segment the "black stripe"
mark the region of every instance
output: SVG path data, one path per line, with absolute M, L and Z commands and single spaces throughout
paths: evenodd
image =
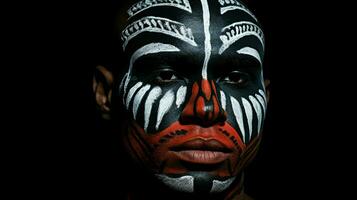
M 239 20 L 240 21 L 248 21 L 253 23 L 257 23 L 257 21 L 250 15 L 244 11 L 242 10 L 237 9 L 235 10 L 226 11 L 222 16 L 224 16 L 225 19 L 232 20 L 232 23 L 237 22 L 238 18 Z M 222 8 L 224 8 L 223 6 Z M 233 21 L 234 20 L 236 21 Z

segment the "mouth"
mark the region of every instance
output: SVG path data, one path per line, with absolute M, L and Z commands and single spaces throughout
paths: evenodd
M 193 139 L 171 148 L 169 149 L 173 152 L 182 160 L 190 163 L 205 164 L 216 164 L 222 162 L 228 158 L 232 150 L 228 148 L 223 144 L 217 140 L 213 139 L 208 140 L 200 139 Z

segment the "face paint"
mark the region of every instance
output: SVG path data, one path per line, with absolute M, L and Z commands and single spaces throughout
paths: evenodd
M 259 142 L 267 105 L 263 83 L 262 62 L 264 51 L 264 36 L 255 17 L 243 4 L 236 0 L 204 0 L 196 1 L 182 0 L 168 1 L 145 0 L 135 3 L 128 11 L 129 18 L 126 28 L 122 31 L 123 49 L 128 58 L 128 70 L 121 83 L 119 93 L 131 120 L 123 137 L 129 151 L 135 159 L 151 170 L 162 183 L 175 190 L 186 192 L 220 193 L 227 190 L 235 181 L 246 165 L 255 155 Z

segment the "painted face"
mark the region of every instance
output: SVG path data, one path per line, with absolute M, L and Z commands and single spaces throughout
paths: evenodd
M 148 168 L 166 185 L 176 190 L 187 192 L 205 192 L 218 193 L 227 189 L 241 172 L 245 165 L 255 154 L 259 142 L 267 105 L 263 81 L 262 62 L 264 51 L 264 36 L 255 16 L 241 3 L 236 0 L 141 0 L 128 9 L 129 16 L 126 27 L 122 32 L 123 50 L 128 59 L 128 70 L 121 83 L 119 91 L 123 105 L 129 114 L 130 120 L 124 137 L 127 148 L 134 158 Z

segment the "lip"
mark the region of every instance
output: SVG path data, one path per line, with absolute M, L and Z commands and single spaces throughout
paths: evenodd
M 223 144 L 217 140 L 213 139 L 206 140 L 199 138 L 188 141 L 176 146 L 170 148 L 170 150 L 174 152 L 181 160 L 188 162 L 202 164 L 216 164 L 222 162 L 227 159 L 230 154 L 233 151 L 227 147 Z

